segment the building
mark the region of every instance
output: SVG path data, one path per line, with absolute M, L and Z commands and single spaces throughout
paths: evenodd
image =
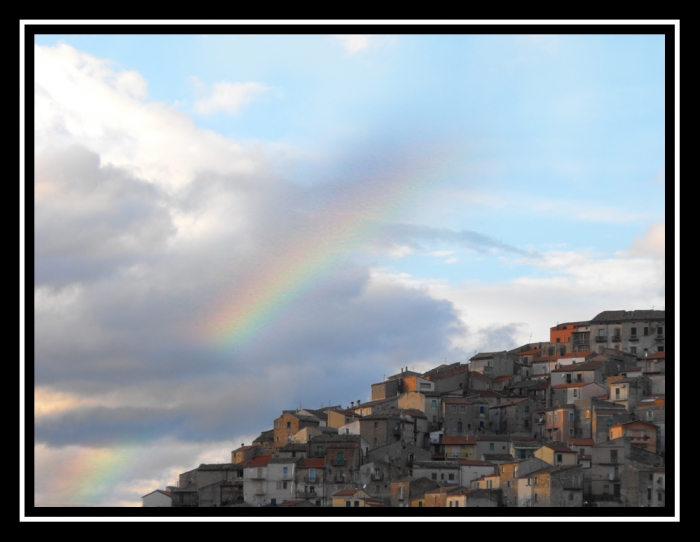
M 612 348 L 639 355 L 650 354 L 664 351 L 667 330 L 665 326 L 665 310 L 635 310 L 631 311 L 619 310 L 601 312 L 590 321 L 591 349 L 603 352 L 600 348 Z
M 527 433 L 531 434 L 533 430 L 532 420 L 533 412 L 540 407 L 540 403 L 531 397 L 525 397 L 521 398 L 517 398 L 502 402 L 489 408 L 489 429 L 498 433 Z
M 583 507 L 583 492 L 582 469 L 577 464 L 567 466 L 553 466 L 533 472 L 519 480 L 518 487 L 518 506 L 529 507 Z
M 406 477 L 390 484 L 390 507 L 411 507 L 411 501 L 420 501 L 424 499 L 425 493 L 438 487 L 438 483 L 425 477 Z
M 142 507 L 172 507 L 172 494 L 170 491 L 166 491 L 158 489 L 146 495 L 142 496 Z
M 295 434 L 305 427 L 311 426 L 318 427 L 320 424 L 320 420 L 314 416 L 304 415 L 295 410 L 285 410 L 282 415 L 274 421 L 274 447 L 280 447 L 290 442 L 294 434 Z
M 361 489 L 354 488 L 352 489 L 344 489 L 337 492 L 332 495 L 332 507 L 375 507 L 384 506 L 381 502 L 374 499 Z
M 546 441 L 565 441 L 567 437 L 572 437 L 576 436 L 575 429 L 576 425 L 575 418 L 575 408 L 574 404 L 562 404 L 543 409 L 536 409 L 533 422 L 536 438 Z
M 657 453 L 657 427 L 653 424 L 643 421 L 637 420 L 635 421 L 630 421 L 614 425 L 609 428 L 609 439 L 612 440 L 625 436 L 631 438 L 631 445 L 641 448 L 653 453 Z
M 539 459 L 552 466 L 565 466 L 576 465 L 578 464 L 575 451 L 560 443 L 549 443 L 544 445 L 534 453 L 534 457 Z
M 514 365 L 518 360 L 519 357 L 517 353 L 511 353 L 504 351 L 500 352 L 486 352 L 477 354 L 470 359 L 470 370 L 474 372 L 481 373 L 492 378 L 497 376 L 510 375 L 514 374 Z

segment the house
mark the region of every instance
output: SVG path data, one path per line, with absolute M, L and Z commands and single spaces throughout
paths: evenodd
M 172 492 L 158 489 L 142 497 L 142 507 L 172 507 Z
M 444 436 L 442 442 L 445 452 L 445 459 L 476 459 L 476 436 Z
M 664 350 L 667 330 L 665 326 L 665 310 L 635 310 L 631 311 L 619 310 L 601 312 L 590 321 L 591 349 L 606 348 L 612 348 L 635 354 L 653 353 Z
M 609 438 L 609 428 L 620 423 L 623 423 L 631 420 L 631 415 L 628 410 L 619 405 L 614 405 L 618 408 L 601 408 L 594 405 L 592 413 L 592 436 L 595 443 L 606 442 Z
M 505 387 L 510 392 L 511 396 L 528 396 L 537 401 L 540 407 L 546 407 L 551 406 L 551 393 L 550 378 L 549 375 L 538 377 L 533 379 L 516 382 Z
M 498 433 L 532 433 L 533 428 L 532 421 L 533 412 L 540 407 L 540 403 L 531 397 L 523 397 L 502 402 L 489 408 L 489 429 Z
M 547 441 L 564 441 L 566 438 L 575 436 L 575 406 L 572 404 L 560 404 L 544 409 L 540 408 L 535 410 L 533 422 L 536 438 Z
M 573 347 L 577 347 L 590 344 L 587 340 L 584 342 L 582 337 L 575 336 L 578 334 L 584 333 L 589 331 L 589 322 L 565 322 L 550 328 L 550 342 L 555 344 L 570 343 Z
M 491 377 L 514 374 L 514 364 L 518 359 L 518 353 L 500 352 L 487 352 L 477 354 L 470 359 L 470 370 Z
M 377 459 L 371 462 L 365 462 L 359 469 L 359 481 L 358 485 L 364 489 L 375 499 L 382 502 L 388 507 L 390 504 L 390 483 L 401 478 L 403 473 L 402 469 L 394 463 Z
M 518 362 L 526 366 L 531 365 L 532 361 L 542 355 L 542 349 L 529 349 L 527 350 L 517 352 L 518 356 Z
M 460 477 L 461 473 L 460 464 L 456 461 L 451 461 L 415 461 L 413 465 L 413 476 L 418 477 L 425 477 L 431 480 L 439 483 L 443 483 L 451 485 L 461 485 Z
M 272 447 L 274 442 L 274 429 L 269 429 L 271 430 L 263 431 L 252 443 L 253 446 L 263 446 L 263 447 L 267 446 Z M 258 454 L 261 455 L 268 455 L 266 454 Z
M 427 445 L 428 426 L 426 417 L 421 411 L 411 410 L 388 409 L 367 415 L 338 429 L 340 434 L 359 434 L 368 443 L 370 449 L 387 445 L 397 441 L 416 443 L 421 446 Z
M 506 435 L 499 435 L 492 434 L 488 435 L 477 435 L 477 457 L 481 460 L 492 460 L 484 456 L 488 454 L 502 456 L 506 456 L 510 459 L 513 459 L 510 452 L 511 446 L 511 437 Z M 498 461 L 505 461 L 503 460 L 495 460 Z
M 537 440 L 530 434 L 511 434 L 511 443 L 510 452 L 513 457 L 517 459 L 523 459 L 533 457 L 535 451 L 541 447 L 541 442 Z
M 529 507 L 583 507 L 583 493 L 582 470 L 579 465 L 568 465 L 566 466 L 552 466 L 531 473 L 519 479 L 518 488 L 518 506 Z
M 296 495 L 296 466 L 301 458 L 273 458 L 268 461 L 267 468 L 267 497 L 269 504 L 275 505 L 285 500 L 295 499 Z
M 480 429 L 488 428 L 488 419 L 489 405 L 486 400 L 476 397 L 471 398 L 455 397 L 445 397 L 442 401 L 443 412 L 442 415 L 444 422 L 443 428 L 445 435 L 456 436 L 473 435 Z
M 518 480 L 522 477 L 526 476 L 532 472 L 546 468 L 548 464 L 540 459 L 535 457 L 523 459 L 517 459 L 499 464 L 497 470 L 499 477 L 499 486 L 503 494 L 503 506 L 518 506 L 517 500 L 518 490 Z
M 429 391 L 443 392 L 450 391 L 457 389 L 467 389 L 470 369 L 470 365 L 466 364 L 464 365 L 456 364 L 435 372 L 427 373 L 423 376 L 434 385 L 434 389 Z
M 319 425 L 320 426 L 307 426 L 300 430 L 291 437 L 290 444 L 305 444 L 314 437 L 324 434 L 338 434 L 338 429 L 334 427 L 323 426 Z
M 254 457 L 257 455 L 264 455 L 257 453 L 264 447 L 260 446 L 246 445 L 243 442 L 239 448 L 231 452 L 231 463 L 241 463 L 246 460 Z
M 360 415 L 356 413 L 353 409 L 336 409 L 328 411 L 328 427 L 333 428 L 338 428 L 352 422 L 361 417 Z
M 560 366 L 551 371 L 551 382 L 552 386 L 563 384 L 579 383 L 581 382 L 596 383 L 604 387 L 606 378 L 615 372 L 605 356 L 595 356 L 589 360 L 582 363 L 577 363 Z
M 332 495 L 332 507 L 371 507 L 382 506 L 382 503 L 370 497 L 366 492 L 361 489 L 354 488 L 352 489 L 344 489 L 337 492 Z
M 308 501 L 317 506 L 321 506 L 324 502 L 326 495 L 324 491 L 326 486 L 325 481 L 325 458 L 303 458 L 296 464 L 295 475 L 295 498 Z
M 656 395 L 639 401 L 636 406 L 637 415 L 638 419 L 654 424 L 657 428 L 657 452 L 661 453 L 665 453 L 665 395 Z
M 410 507 L 412 501 L 423 501 L 426 492 L 434 489 L 438 486 L 437 482 L 431 480 L 425 477 L 406 477 L 390 484 L 390 507 Z
M 422 412 L 426 416 L 429 431 L 438 430 L 442 421 L 442 394 L 438 392 L 420 391 L 409 391 L 399 396 L 398 401 L 398 408 L 406 410 L 417 410 Z
M 268 463 L 273 459 L 271 455 L 254 457 L 242 463 L 243 469 L 243 490 L 245 502 L 257 506 L 262 506 L 270 503 L 270 492 L 271 488 L 268 479 Z
M 471 481 L 471 488 L 476 489 L 498 489 L 500 486 L 500 476 L 497 471 L 496 473 L 485 475 Z
M 560 358 L 560 355 L 550 355 L 546 356 L 542 356 L 532 361 L 532 368 L 531 377 L 537 377 L 546 375 L 550 374 L 552 370 L 556 368 Z
M 244 503 L 244 497 L 243 480 L 229 481 L 222 480 L 198 488 L 198 507 L 223 507 L 241 505 Z
M 305 427 L 310 426 L 320 426 L 320 420 L 314 416 L 304 415 L 295 410 L 284 410 L 282 416 L 274 420 L 274 446 L 279 447 L 283 446 L 291 441 L 292 436 Z
M 310 501 L 303 499 L 294 499 L 290 500 L 286 500 L 278 504 L 277 506 L 282 507 L 287 507 L 291 508 L 292 507 L 296 508 L 303 507 L 312 507 L 317 506 Z
M 576 438 L 593 438 L 593 410 L 596 408 L 602 408 L 606 409 L 623 408 L 620 406 L 596 397 L 590 397 L 588 398 L 580 399 L 573 401 L 575 408 L 576 434 Z
M 627 409 L 630 413 L 634 413 L 637 402 L 650 396 L 652 389 L 651 385 L 652 381 L 645 376 L 635 378 L 613 377 L 608 377 L 608 387 L 611 401 L 622 406 Z
M 363 403 L 357 402 L 349 409 L 363 417 L 388 409 L 394 409 L 398 408 L 398 396 L 394 396 L 392 397 L 388 397 L 384 399 L 374 400 Z
M 558 443 L 549 443 L 544 445 L 535 452 L 534 456 L 552 466 L 560 466 L 577 465 L 576 452 L 567 447 L 566 445 Z
M 448 494 L 446 500 L 446 507 L 496 507 L 500 506 L 503 499 L 501 489 L 470 489 L 460 488 L 459 490 Z
M 431 459 L 431 453 L 427 450 L 405 442 L 398 441 L 385 446 L 372 449 L 366 455 L 366 463 L 372 463 L 378 461 L 382 461 L 394 465 L 398 470 L 398 475 L 396 479 L 411 476 L 414 461 L 426 461 Z
M 447 507 L 447 499 L 448 495 L 455 494 L 464 490 L 459 486 L 453 487 L 445 486 L 447 487 L 439 487 L 425 492 L 424 496 L 425 506 L 428 507 Z
M 621 497 L 626 506 L 633 507 L 665 507 L 666 503 L 665 494 L 665 467 L 653 467 L 634 464 L 627 467 L 621 477 L 622 486 Z
M 457 462 L 460 468 L 460 475 L 461 485 L 469 488 L 472 481 L 483 476 L 493 474 L 495 471 L 497 466 L 493 463 L 488 461 L 465 459 L 458 459 Z
M 630 421 L 614 425 L 609 428 L 609 439 L 613 440 L 623 436 L 631 437 L 631 445 L 647 450 L 655 454 L 657 450 L 657 426 L 647 422 L 637 420 L 635 421 Z
M 603 397 L 607 392 L 606 388 L 596 383 L 590 382 L 577 382 L 573 383 L 567 383 L 551 386 L 552 394 L 552 405 L 567 404 L 573 404 L 575 401 L 591 397 Z

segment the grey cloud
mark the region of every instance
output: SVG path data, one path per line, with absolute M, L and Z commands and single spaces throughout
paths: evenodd
M 512 350 L 525 342 L 517 338 L 522 336 L 520 329 L 524 324 L 510 323 L 511 324 L 499 325 L 495 324 L 480 330 L 477 335 L 477 339 L 479 346 L 479 350 L 487 352 L 492 351 Z
M 423 243 L 435 245 L 441 243 L 447 243 L 459 246 L 481 253 L 485 253 L 494 249 L 500 251 L 517 254 L 528 257 L 539 257 L 536 252 L 522 249 L 512 246 L 480 233 L 468 230 L 457 231 L 413 224 L 399 223 L 387 223 L 379 226 L 382 238 L 387 242 L 407 245 L 415 249 L 424 249 Z

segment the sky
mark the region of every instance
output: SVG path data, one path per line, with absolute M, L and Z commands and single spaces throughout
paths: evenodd
M 34 161 L 35 502 L 37 506 L 141 506 L 141 496 L 176 482 L 178 474 L 204 463 L 229 462 L 231 451 L 269 428 L 283 409 L 343 405 L 370 398 L 371 384 L 406 367 L 421 372 L 443 363 L 466 362 L 477 352 L 502 350 L 549 339 L 549 328 L 561 322 L 586 320 L 605 310 L 665 309 L 665 105 L 663 36 L 645 35 L 38 35 L 34 47 Z

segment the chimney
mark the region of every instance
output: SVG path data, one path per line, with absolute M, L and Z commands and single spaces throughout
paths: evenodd
M 354 403 L 355 402 L 351 401 L 351 408 L 354 408 Z
M 243 443 L 241 443 L 241 447 L 244 447 L 246 445 Z
M 357 405 L 359 408 L 360 402 L 360 400 L 357 400 Z

